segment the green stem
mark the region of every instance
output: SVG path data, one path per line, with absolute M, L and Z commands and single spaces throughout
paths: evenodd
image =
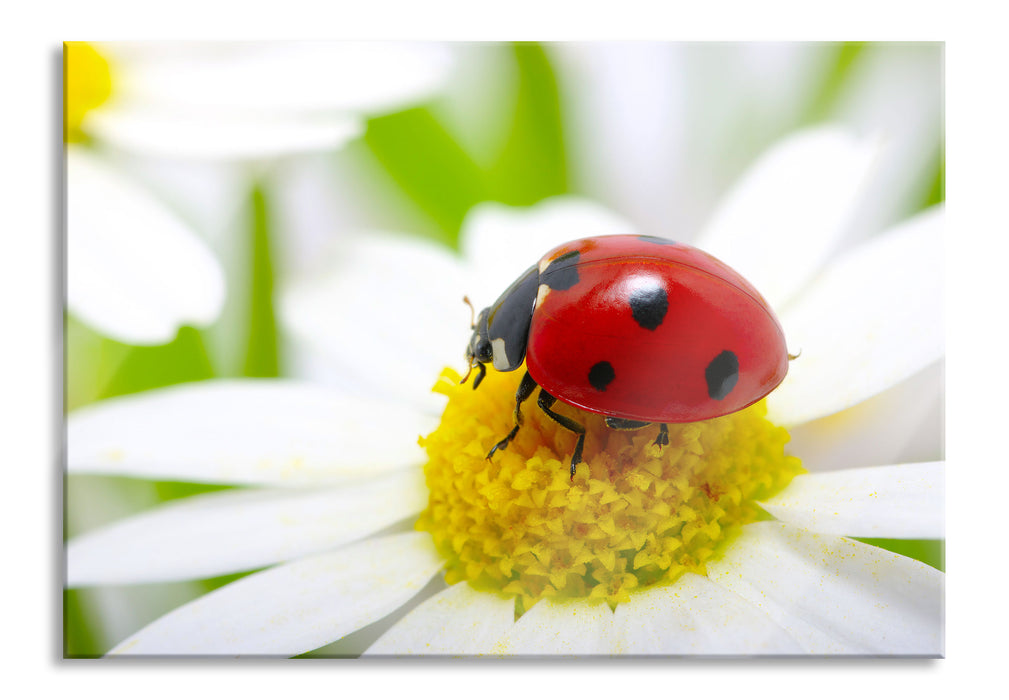
M 249 377 L 275 377 L 280 375 L 280 363 L 277 327 L 273 296 L 274 290 L 274 252 L 271 239 L 270 214 L 266 195 L 261 183 L 253 186 L 250 196 L 249 205 L 251 227 L 250 231 L 249 286 L 248 290 L 249 308 L 247 341 L 241 375 Z

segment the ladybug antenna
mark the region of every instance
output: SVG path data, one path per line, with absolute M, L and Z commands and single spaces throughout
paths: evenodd
M 471 302 L 467 296 L 463 296 L 463 302 L 469 306 L 471 314 L 471 329 L 475 329 L 475 310 Z
M 787 356 L 790 361 L 793 360 L 797 359 L 801 354 L 802 351 L 801 348 L 797 354 L 793 355 L 789 353 Z

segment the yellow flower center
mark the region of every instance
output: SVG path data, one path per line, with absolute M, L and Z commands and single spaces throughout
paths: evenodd
M 112 82 L 109 62 L 87 42 L 66 42 L 64 46 L 64 138 L 66 142 L 82 142 L 86 137 L 81 127 L 85 116 L 88 112 L 106 102 L 112 94 Z
M 607 428 L 602 417 L 558 403 L 553 408 L 585 425 L 587 433 L 583 458 L 572 481 L 568 467 L 577 437 L 540 411 L 532 398 L 523 405 L 524 422 L 513 442 L 487 459 L 488 452 L 513 426 L 514 394 L 523 371 L 507 373 L 489 372 L 478 390 L 459 384 L 460 375 L 446 368 L 434 389 L 450 398 L 439 427 L 421 442 L 429 458 L 424 472 L 431 497 L 415 528 L 430 532 L 447 565 L 446 581 L 450 584 L 465 580 L 478 589 L 516 597 L 518 615 L 543 597 L 590 598 L 616 605 L 643 587 L 673 583 L 684 572 L 706 573 L 706 564 L 744 524 L 767 517 L 755 502 L 775 494 L 803 471 L 800 460 L 783 452 L 789 433 L 766 420 L 763 401 L 732 415 L 706 421 L 669 425 L 669 445 L 656 446 L 657 425 L 624 432 Z

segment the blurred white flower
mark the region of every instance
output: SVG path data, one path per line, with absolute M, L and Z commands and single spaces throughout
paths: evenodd
M 521 271 L 555 243 L 581 236 L 633 232 L 632 226 L 597 205 L 567 197 L 522 210 L 483 204 L 466 221 L 461 258 L 411 238 L 373 234 L 348 244 L 331 275 L 299 284 L 285 296 L 284 317 L 294 336 L 331 361 L 331 378 L 341 389 L 290 381 L 205 382 L 109 401 L 77 411 L 69 419 L 68 462 L 70 473 L 98 473 L 234 484 L 258 487 L 187 499 L 86 534 L 68 543 L 68 586 L 79 586 L 190 579 L 267 567 L 177 609 L 122 642 L 113 652 L 127 654 L 300 654 L 320 647 L 387 617 L 392 626 L 367 652 L 378 654 L 618 654 L 943 654 L 943 575 L 927 565 L 844 537 L 942 538 L 942 463 L 893 464 L 894 442 L 864 446 L 862 468 L 823 472 L 815 458 L 799 452 L 810 472 L 761 504 L 776 520 L 750 523 L 703 575 L 687 573 L 672 584 L 634 593 L 614 610 L 582 600 L 541 600 L 515 621 L 513 600 L 475 591 L 464 581 L 424 599 L 414 598 L 445 565 L 426 532 L 389 534 L 388 527 L 414 519 L 428 501 L 416 438 L 436 427 L 439 405 L 431 403 L 428 388 L 442 366 L 461 356 L 468 333 L 461 293 L 487 304 Z M 753 167 L 696 242 L 770 289 L 790 345 L 803 350 L 782 386 L 768 397 L 769 419 L 792 430 L 829 415 L 847 442 L 861 441 L 860 421 L 846 422 L 847 410 L 886 395 L 941 360 L 941 207 L 833 258 L 838 232 L 872 163 L 873 147 L 827 128 L 797 135 L 773 149 Z M 418 605 L 404 616 L 402 606 L 413 598 Z
M 68 267 L 70 311 L 108 336 L 136 345 L 170 342 L 180 324 L 207 325 L 217 317 L 224 301 L 225 289 L 223 270 L 201 236 L 180 216 L 117 165 L 116 154 L 195 161 L 252 162 L 291 154 L 336 149 L 362 133 L 365 118 L 423 99 L 442 84 L 450 66 L 450 55 L 444 45 L 380 42 L 191 44 L 88 44 L 73 41 L 65 45 Z
M 846 239 L 867 236 L 899 221 L 918 204 L 930 185 L 942 137 L 942 44 L 872 42 L 852 51 L 832 42 L 717 42 L 704 43 L 634 42 L 574 42 L 551 45 L 566 92 L 565 134 L 569 139 L 575 187 L 598 201 L 624 214 L 643 232 L 655 235 L 699 230 L 724 190 L 751 160 L 773 142 L 802 125 L 825 119 L 844 126 L 858 137 L 879 139 L 876 167 L 847 224 Z M 845 50 L 854 57 L 845 69 L 843 81 L 832 74 Z

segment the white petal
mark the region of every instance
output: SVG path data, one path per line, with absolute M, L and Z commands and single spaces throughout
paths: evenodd
M 940 539 L 944 537 L 944 464 L 939 462 L 849 469 L 825 473 L 799 475 L 782 492 L 759 504 L 778 519 L 818 533 L 881 538 L 925 538 Z
M 602 603 L 589 603 L 583 600 L 567 602 L 556 602 L 551 599 L 543 599 L 527 611 L 490 650 L 491 654 L 532 656 L 549 655 L 608 655 L 616 653 L 614 634 L 613 614 L 608 606 Z
M 599 199 L 631 217 L 643 232 L 693 243 L 701 221 L 711 212 L 714 200 L 757 150 L 789 124 L 794 124 L 807 104 L 812 80 L 818 80 L 822 53 L 831 51 L 817 44 L 793 42 L 711 43 L 640 42 L 559 43 L 550 45 L 570 109 L 565 111 L 565 139 L 569 139 L 571 164 L 577 190 Z
M 942 291 L 942 207 L 937 207 L 871 240 L 842 257 L 825 270 L 780 316 L 791 351 L 801 350 L 800 358 L 790 363 L 788 377 L 768 398 L 768 419 L 791 426 L 839 411 L 877 394 L 939 360 L 943 356 Z
M 782 523 L 762 522 L 746 526 L 742 535 L 730 545 L 723 558 L 707 567 L 710 578 L 760 608 L 799 642 L 808 654 L 861 654 L 942 655 L 943 647 L 944 574 L 918 561 L 848 539 L 811 533 Z
M 470 297 L 478 309 L 488 306 L 521 274 L 555 246 L 573 240 L 591 236 L 635 233 L 634 227 L 626 220 L 594 202 L 571 196 L 560 196 L 545 200 L 531 207 L 513 207 L 493 202 L 479 204 L 472 209 L 464 221 L 461 233 L 462 251 L 472 273 Z
M 427 533 L 405 533 L 362 543 L 253 574 L 221 588 L 167 614 L 117 646 L 109 653 L 128 655 L 295 655 L 323 646 L 393 612 L 423 588 L 442 566 Z
M 733 267 L 757 288 L 773 308 L 779 307 L 813 276 L 835 247 L 854 211 L 854 207 L 878 151 L 878 143 L 859 141 L 841 129 L 821 128 L 792 135 L 769 150 L 746 174 L 728 196 L 695 244 Z
M 895 463 L 933 461 L 943 457 L 944 429 L 941 410 L 944 405 L 943 371 L 945 363 L 940 361 L 893 387 L 843 411 L 790 428 L 789 452 L 802 458 L 804 467 L 812 472 Z
M 571 173 L 577 178 L 577 191 L 586 192 L 630 215 L 643 232 L 683 239 L 684 208 L 695 204 L 685 191 L 695 180 L 684 172 L 688 161 L 687 148 L 696 144 L 696 129 L 688 129 L 687 109 L 696 106 L 687 96 L 690 50 L 674 42 L 565 42 L 550 45 L 570 109 L 565 111 L 565 138 L 570 140 Z
M 221 311 L 225 292 L 223 272 L 210 249 L 182 222 L 144 190 L 122 178 L 96 158 L 75 147 L 67 148 L 67 250 L 68 302 L 71 311 L 82 320 L 111 337 L 131 344 L 160 344 L 173 339 L 179 326 L 186 324 L 202 325 L 211 323 Z
M 106 148 L 101 153 L 108 163 L 131 179 L 148 184 L 163 197 L 170 207 L 192 225 L 215 252 L 225 267 L 225 275 L 230 278 L 234 272 L 228 266 L 243 269 L 244 257 L 237 253 L 249 244 L 240 233 L 247 234 L 251 225 L 247 220 L 251 215 L 249 203 L 251 186 L 250 178 L 258 174 L 250 168 L 236 167 L 235 163 L 216 160 L 184 160 L 172 158 L 148 157 L 138 153 Z M 270 180 L 271 203 L 275 202 Z M 282 230 L 278 225 L 274 230 Z
M 802 652 L 802 648 L 779 626 L 755 606 L 703 576 L 687 573 L 673 585 L 658 587 L 632 596 L 629 602 L 617 605 L 614 618 L 619 653 L 641 655 L 663 654 L 684 655 L 727 655 L 794 654 Z
M 295 338 L 324 352 L 335 370 L 370 383 L 386 395 L 399 398 L 427 408 L 439 409 L 442 401 L 430 391 L 444 366 L 454 364 L 459 370 L 465 369 L 464 350 L 469 338 L 469 312 L 462 300 L 467 291 L 462 266 L 446 248 L 410 237 L 368 232 L 353 237 L 338 249 L 334 263 L 321 274 L 285 289 L 280 304 L 282 321 Z
M 940 42 L 900 43 L 875 42 L 864 48 L 839 94 L 833 114 L 858 132 L 880 134 L 884 148 L 859 204 L 852 228 L 846 240 L 873 234 L 896 222 L 918 207 L 932 185 L 944 137 L 944 47 Z
M 363 133 L 363 124 L 359 117 L 341 115 L 280 117 L 259 114 L 235 115 L 193 110 L 186 111 L 125 106 L 92 111 L 87 115 L 83 128 L 98 139 L 119 148 L 150 156 L 169 158 L 202 159 L 235 159 L 266 158 L 289 154 L 336 149 Z
M 103 46 L 120 59 L 114 65 L 123 100 L 160 106 L 189 106 L 238 113 L 313 113 L 339 111 L 374 112 L 390 110 L 428 97 L 444 83 L 453 64 L 450 48 L 440 43 L 351 41 L 318 42 L 302 41 L 217 44 L 172 43 L 159 45 L 115 44 Z
M 514 600 L 490 594 L 477 592 L 464 582 L 455 585 L 426 600 L 397 623 L 366 651 L 365 655 L 397 655 L 412 654 L 435 655 L 478 655 L 488 653 L 496 641 L 505 635 L 514 624 Z
M 72 587 L 101 584 L 129 584 L 206 578 L 223 574 L 245 571 L 344 545 L 421 511 L 427 502 L 422 471 L 410 468 L 381 477 L 327 489 L 230 491 L 187 498 L 80 536 L 67 543 L 67 584 Z
M 68 420 L 68 469 L 75 473 L 102 473 L 209 483 L 300 485 L 365 477 L 423 462 L 423 453 L 416 440 L 434 428 L 436 421 L 405 407 L 374 399 L 352 398 L 319 387 L 283 380 L 215 380 L 171 387 L 103 401 L 71 413 Z

